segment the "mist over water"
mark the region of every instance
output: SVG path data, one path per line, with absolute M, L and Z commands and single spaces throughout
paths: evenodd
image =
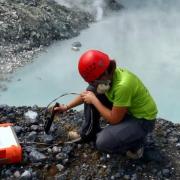
M 56 0 L 56 2 L 58 2 L 60 4 L 70 8 L 78 8 L 82 10 L 93 14 L 93 16 L 94 14 L 97 21 L 98 21 L 102 19 L 104 15 L 104 11 L 106 7 L 106 3 L 104 2 L 107 0 L 90 0 L 92 1 L 86 0 L 74 0 L 76 1 L 72 0 Z
M 152 0 L 147 2 L 142 0 L 121 0 L 125 7 L 123 11 L 106 16 L 100 21 L 91 25 L 89 29 L 84 30 L 78 37 L 65 41 L 58 42 L 50 47 L 47 52 L 42 54 L 35 62 L 21 69 L 13 75 L 12 82 L 8 83 L 8 90 L 4 92 L 0 92 L 0 104 L 18 105 L 33 105 L 35 104 L 45 106 L 54 98 L 66 92 L 79 92 L 85 88 L 87 84 L 83 81 L 78 73 L 77 67 L 78 59 L 82 53 L 88 49 L 99 49 L 109 54 L 111 58 L 116 59 L 118 65 L 132 71 L 138 75 L 149 89 L 157 104 L 159 111 L 158 116 L 164 118 L 168 119 L 174 122 L 180 122 L 180 114 L 179 110 L 180 106 L 180 49 L 180 25 L 179 21 L 180 17 L 180 1 L 176 0 L 166 1 L 168 0 Z M 74 41 L 80 41 L 82 44 L 80 51 L 73 51 L 71 48 Z M 67 96 L 58 101 L 65 103 L 70 100 L 73 96 Z

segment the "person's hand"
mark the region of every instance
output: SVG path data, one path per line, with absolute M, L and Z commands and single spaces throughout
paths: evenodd
M 68 110 L 68 106 L 63 104 L 59 105 L 58 107 L 54 107 L 54 111 L 57 113 L 59 113 L 64 112 Z
M 81 97 L 85 103 L 89 104 L 93 104 L 93 102 L 97 99 L 95 95 L 92 91 L 86 91 L 81 93 Z

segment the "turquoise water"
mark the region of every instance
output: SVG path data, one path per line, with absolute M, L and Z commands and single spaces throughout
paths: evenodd
M 14 73 L 11 82 L 7 84 L 8 90 L 4 92 L 0 92 L 0 103 L 12 105 L 32 105 L 36 104 L 40 106 L 45 106 L 54 98 L 66 92 L 79 92 L 85 88 L 86 84 L 79 75 L 77 69 L 78 58 L 86 49 L 98 49 L 104 51 L 110 55 L 110 57 L 116 59 L 118 65 L 126 68 L 137 74 L 144 82 L 149 89 L 157 104 L 159 111 L 158 116 L 164 118 L 168 119 L 174 122 L 180 122 L 180 114 L 179 110 L 180 106 L 180 60 L 180 25 L 179 21 L 180 17 L 179 4 L 168 6 L 161 6 L 161 1 L 159 5 L 155 7 L 149 5 L 140 7 L 138 5 L 130 6 L 121 12 L 113 14 L 96 23 L 91 25 L 89 29 L 84 30 L 78 37 L 65 41 L 58 42 L 49 47 L 47 51 L 43 53 L 32 63 Z M 82 44 L 80 51 L 72 51 L 72 43 L 79 40 Z M 64 104 L 74 96 L 70 95 L 58 100 Z

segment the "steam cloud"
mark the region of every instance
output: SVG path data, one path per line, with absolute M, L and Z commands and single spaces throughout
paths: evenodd
M 98 21 L 102 19 L 104 15 L 104 11 L 106 7 L 106 5 L 105 0 L 90 0 L 92 1 L 86 0 L 56 0 L 56 2 L 58 2 L 60 4 L 70 8 L 78 8 L 88 12 L 95 15 L 96 20 Z

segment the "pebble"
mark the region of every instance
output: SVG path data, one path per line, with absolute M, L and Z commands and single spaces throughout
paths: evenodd
M 64 170 L 64 166 L 61 164 L 57 164 L 56 166 L 59 171 L 62 172 L 60 171 Z
M 31 153 L 29 155 L 29 159 L 30 157 L 31 162 L 41 162 L 47 159 L 46 155 L 43 154 L 35 150 L 31 151 Z
M 31 128 L 31 130 L 37 131 L 39 127 L 38 125 L 32 125 Z
M 110 154 L 107 154 L 107 158 L 109 159 L 110 158 Z
M 14 126 L 13 129 L 15 130 L 16 134 L 20 134 L 23 130 L 24 129 L 20 126 Z
M 166 177 L 169 177 L 170 175 L 170 170 L 168 169 L 163 169 L 162 171 L 162 175 Z
M 122 177 L 126 180 L 132 179 L 131 178 L 131 176 L 129 175 L 125 175 Z
M 72 47 L 71 49 L 74 51 L 79 51 L 80 50 L 79 47 Z
M 83 45 L 79 42 L 73 42 L 72 46 L 75 47 L 81 47 Z
M 178 138 L 176 137 L 169 137 L 168 140 L 170 143 L 174 143 L 178 142 Z
M 176 146 L 177 149 L 180 150 L 180 143 L 177 143 Z
M 27 140 L 32 142 L 36 140 L 35 139 L 37 138 L 37 132 L 35 131 L 31 131 L 27 136 Z
M 131 180 L 137 180 L 138 178 L 137 179 L 137 174 L 134 174 L 131 176 Z
M 52 148 L 52 152 L 55 153 L 61 152 L 60 151 L 59 147 L 55 146 Z
M 24 180 L 30 180 L 32 177 L 32 173 L 30 171 L 26 170 L 21 174 L 21 179 Z
M 42 141 L 43 141 L 48 144 L 53 144 L 53 142 L 55 138 L 51 135 L 48 135 L 46 134 L 42 136 Z
M 15 171 L 14 176 L 15 178 L 19 178 L 21 174 L 20 173 L 19 171 Z

